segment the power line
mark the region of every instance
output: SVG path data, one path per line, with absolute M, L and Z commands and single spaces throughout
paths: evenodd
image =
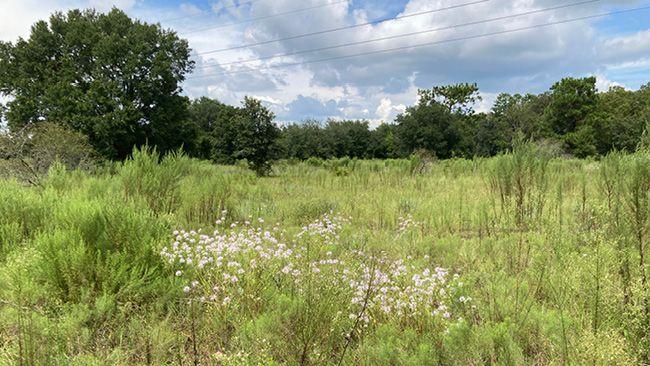
M 247 48 L 255 46 L 302 38 L 316 35 L 320 35 L 334 32 L 372 25 L 389 21 L 394 21 L 429 14 L 455 9 L 461 8 L 491 1 L 492 0 L 479 0 L 481 1 L 476 1 L 425 11 L 405 14 L 400 16 L 383 18 L 368 22 L 335 28 L 319 31 L 290 36 L 271 40 L 252 43 L 244 45 L 220 49 L 205 51 L 197 54 L 202 55 L 223 52 L 227 51 Z
M 419 31 L 388 36 L 366 40 L 346 43 L 304 50 L 295 51 L 265 56 L 260 57 L 223 63 L 202 65 L 196 69 L 210 67 L 218 65 L 223 66 L 252 62 L 302 54 L 329 50 L 358 45 L 371 43 L 388 40 L 435 32 L 494 22 L 525 16 L 572 7 L 599 2 L 603 0 L 588 0 L 579 2 L 563 5 L 530 11 L 487 19 L 458 24 Z
M 644 10 L 650 10 L 650 6 L 640 7 L 580 17 L 523 27 L 477 35 L 449 39 L 393 48 L 364 52 L 355 54 L 332 57 L 301 62 L 272 65 L 266 67 L 209 74 L 186 78 L 186 80 L 197 79 L 209 77 L 242 73 L 248 73 L 254 71 L 261 71 L 279 68 L 289 67 L 322 62 L 332 61 L 363 56 L 379 54 L 412 49 L 468 40 L 477 39 L 535 29 L 556 25 L 571 23 L 573 22 L 598 18 Z
M 287 15 L 298 13 L 331 6 L 343 3 L 346 3 L 351 0 L 338 0 L 321 4 L 287 11 L 278 13 L 271 14 L 263 16 L 251 18 L 240 21 L 229 23 L 219 25 L 196 29 L 184 32 L 182 34 L 186 35 L 205 31 L 209 30 L 218 29 L 241 24 L 249 23 L 272 18 Z

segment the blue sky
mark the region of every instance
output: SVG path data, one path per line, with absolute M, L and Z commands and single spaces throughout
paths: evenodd
M 484 98 L 478 109 L 487 111 L 498 92 L 543 92 L 562 77 L 596 75 L 601 91 L 615 85 L 633 89 L 650 82 L 650 10 L 646 10 L 489 37 L 473 38 L 478 35 L 641 6 L 650 6 L 650 0 L 604 0 L 504 20 L 407 37 L 273 59 L 243 63 L 239 61 L 282 53 L 290 53 L 455 25 L 575 3 L 581 0 L 486 0 L 480 3 L 475 0 L 252 0 L 189 0 L 4 0 L 0 6 L 0 39 L 8 41 L 28 34 L 29 25 L 53 11 L 79 7 L 93 7 L 103 10 L 116 6 L 146 21 L 162 21 L 162 25 L 173 29 L 189 41 L 198 67 L 184 84 L 185 93 L 192 97 L 207 96 L 236 105 L 247 95 L 261 99 L 275 112 L 280 121 L 337 118 L 367 119 L 376 124 L 391 120 L 407 106 L 415 103 L 417 88 L 429 88 L 434 85 L 461 82 L 478 82 Z M 469 3 L 474 4 L 411 18 L 314 36 L 299 38 L 218 53 L 200 54 L 207 51 L 238 46 L 362 23 L 381 18 L 439 9 Z M 219 28 L 213 27 L 295 10 L 326 3 L 336 3 L 312 10 Z M 350 58 L 341 58 L 359 52 L 371 52 L 403 46 L 403 51 Z M 444 42 L 455 37 L 467 39 L 428 47 L 408 48 L 419 43 Z M 334 61 L 307 63 L 321 58 L 340 58 Z M 291 67 L 273 67 L 286 63 L 299 63 Z

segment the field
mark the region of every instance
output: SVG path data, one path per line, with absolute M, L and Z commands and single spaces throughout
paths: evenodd
M 91 172 L 67 171 L 56 164 L 38 187 L 8 180 L 0 182 L 0 365 L 430 365 L 538 364 L 615 365 L 648 364 L 650 351 L 647 272 L 650 176 L 650 154 L 641 152 L 631 155 L 613 154 L 599 161 L 551 158 L 527 145 L 512 153 L 488 159 L 425 162 L 420 159 L 377 161 L 335 160 L 277 164 L 271 177 L 259 178 L 242 167 L 214 165 L 174 154 L 161 159 L 151 151 L 136 152 L 131 160 Z

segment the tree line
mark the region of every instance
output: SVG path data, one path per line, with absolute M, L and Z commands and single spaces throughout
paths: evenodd
M 650 83 L 634 91 L 616 87 L 599 94 L 595 77 L 562 79 L 541 95 L 500 94 L 489 113 L 476 113 L 472 107 L 481 97 L 477 85 L 466 83 L 420 90 L 418 102 L 391 121 L 371 129 L 369 121 L 331 120 L 325 122 L 309 121 L 281 126 L 275 123 L 275 115 L 259 101 L 248 97 L 237 107 L 207 98 L 192 100 L 183 95 L 181 84 L 193 69 L 188 42 L 171 30 L 129 18 L 124 12 L 114 9 L 106 14 L 91 10 L 76 10 L 54 13 L 48 21 L 40 21 L 32 26 L 29 38 L 12 42 L 0 42 L 0 94 L 11 99 L 1 109 L 11 134 L 45 122 L 59 125 L 81 134 L 102 158 L 118 161 L 127 157 L 135 146 L 150 145 L 162 152 L 181 149 L 192 156 L 228 164 L 245 159 L 261 174 L 268 172 L 273 159 L 341 158 L 400 158 L 421 150 L 442 159 L 457 157 L 491 156 L 510 149 L 517 140 L 524 139 L 549 144 L 559 152 L 581 157 L 604 155 L 613 150 L 634 150 L 646 139 L 650 122 Z
M 457 157 L 471 158 L 476 156 L 487 157 L 509 150 L 520 140 L 534 141 L 545 144 L 560 154 L 568 154 L 581 158 L 608 154 L 611 150 L 635 151 L 647 135 L 650 124 L 650 83 L 633 92 L 617 86 L 602 94 L 597 91 L 595 77 L 581 78 L 566 78 L 554 84 L 549 91 L 538 95 L 500 94 L 489 113 L 476 113 L 471 107 L 481 98 L 476 84 L 459 84 L 420 90 L 417 104 L 408 108 L 391 123 L 384 123 L 373 129 L 368 121 L 330 120 L 323 124 L 315 120 L 278 127 L 272 137 L 274 146 L 267 151 L 275 158 L 296 159 L 304 160 L 313 157 L 325 159 L 346 157 L 379 159 L 407 157 L 418 151 L 425 151 L 442 159 Z M 201 157 L 224 163 L 231 163 L 238 158 L 233 142 L 240 141 L 232 133 L 242 133 L 230 116 L 238 109 L 207 98 L 201 98 L 190 103 L 190 116 L 201 128 L 201 139 L 205 147 Z M 250 100 L 246 100 L 244 109 L 249 108 Z M 267 124 L 270 119 L 267 111 Z

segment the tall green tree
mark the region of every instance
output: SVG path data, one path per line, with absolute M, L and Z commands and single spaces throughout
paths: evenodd
M 332 148 L 333 156 L 340 158 L 344 157 L 357 158 L 362 158 L 367 157 L 370 141 L 371 133 L 369 129 L 369 123 L 365 121 L 342 120 L 344 121 L 329 120 L 327 124 L 325 131 Z
M 71 10 L 65 14 L 58 12 L 50 17 L 49 22 L 40 21 L 33 25 L 28 39 L 19 39 L 14 43 L 0 43 L 0 94 L 11 97 L 6 115 L 10 129 L 16 130 L 27 124 L 48 121 L 68 126 L 87 135 L 90 142 L 102 156 L 114 159 L 125 158 L 132 150 L 133 146 L 148 143 L 163 151 L 174 149 L 193 141 L 196 132 L 188 121 L 188 99 L 182 96 L 180 84 L 194 64 L 189 59 L 189 45 L 172 31 L 131 19 L 122 11 L 114 9 L 104 14 L 91 10 Z
M 466 115 L 470 115 L 474 113 L 473 106 L 476 102 L 482 100 L 476 83 L 460 83 L 450 85 L 436 86 L 431 89 L 419 91 L 421 96 L 429 100 L 435 100 L 446 107 L 451 112 Z
M 243 106 L 233 118 L 232 124 L 236 131 L 235 146 L 233 157 L 238 160 L 245 159 L 248 161 L 252 169 L 259 175 L 267 175 L 271 170 L 271 163 L 278 155 L 277 139 L 279 138 L 280 131 L 273 121 L 275 117 L 273 113 L 262 105 L 260 101 L 254 98 L 246 97 L 243 103 Z
M 568 134 L 576 131 L 596 108 L 598 100 L 595 77 L 588 77 L 586 78 L 565 78 L 551 87 L 551 98 L 550 103 L 546 109 L 546 114 L 548 122 L 553 131 L 560 135 Z
M 395 133 L 397 125 L 393 124 L 383 123 L 375 129 L 371 131 L 371 140 L 369 150 L 369 152 L 373 158 L 383 159 L 400 157 L 396 147 L 396 141 Z
M 492 121 L 488 123 L 490 131 L 485 131 L 493 137 L 492 141 L 494 145 L 490 147 L 490 151 L 503 151 L 512 148 L 513 144 L 516 139 L 535 140 L 549 136 L 542 123 L 541 123 L 548 98 L 547 94 L 536 95 L 530 94 L 525 95 L 501 93 L 498 96 L 492 108 L 490 118 Z
M 646 124 L 647 113 L 650 109 L 650 100 L 647 95 L 644 99 L 642 91 L 633 91 L 618 87 L 613 87 L 609 91 L 598 94 L 598 103 L 597 107 L 587 120 L 593 131 L 595 140 L 595 146 L 598 154 L 605 155 L 612 150 L 627 151 L 635 151 Z
M 419 149 L 423 149 L 435 154 L 439 158 L 448 158 L 452 157 L 461 140 L 458 124 L 457 115 L 453 114 L 447 105 L 443 105 L 435 98 L 435 94 L 427 90 L 420 90 L 418 104 L 410 107 L 404 112 L 396 117 L 397 126 L 396 132 L 400 153 L 407 156 Z
M 280 142 L 282 153 L 284 157 L 305 160 L 311 157 L 316 157 L 325 159 L 333 156 L 332 146 L 325 130 L 317 121 L 306 121 L 300 124 L 290 124 L 282 129 Z
M 594 155 L 598 153 L 596 130 L 589 120 L 592 114 L 597 109 L 598 99 L 595 76 L 585 78 L 565 78 L 551 87 L 550 102 L 545 111 L 546 120 L 550 129 L 563 141 L 567 150 L 577 156 L 582 157 Z
M 213 160 L 219 163 L 230 164 L 234 162 L 235 143 L 237 131 L 232 121 L 238 112 L 238 108 L 220 102 L 206 97 L 202 97 L 191 102 L 189 109 L 190 119 L 198 131 L 198 136 L 196 140 L 196 156 L 200 158 Z

